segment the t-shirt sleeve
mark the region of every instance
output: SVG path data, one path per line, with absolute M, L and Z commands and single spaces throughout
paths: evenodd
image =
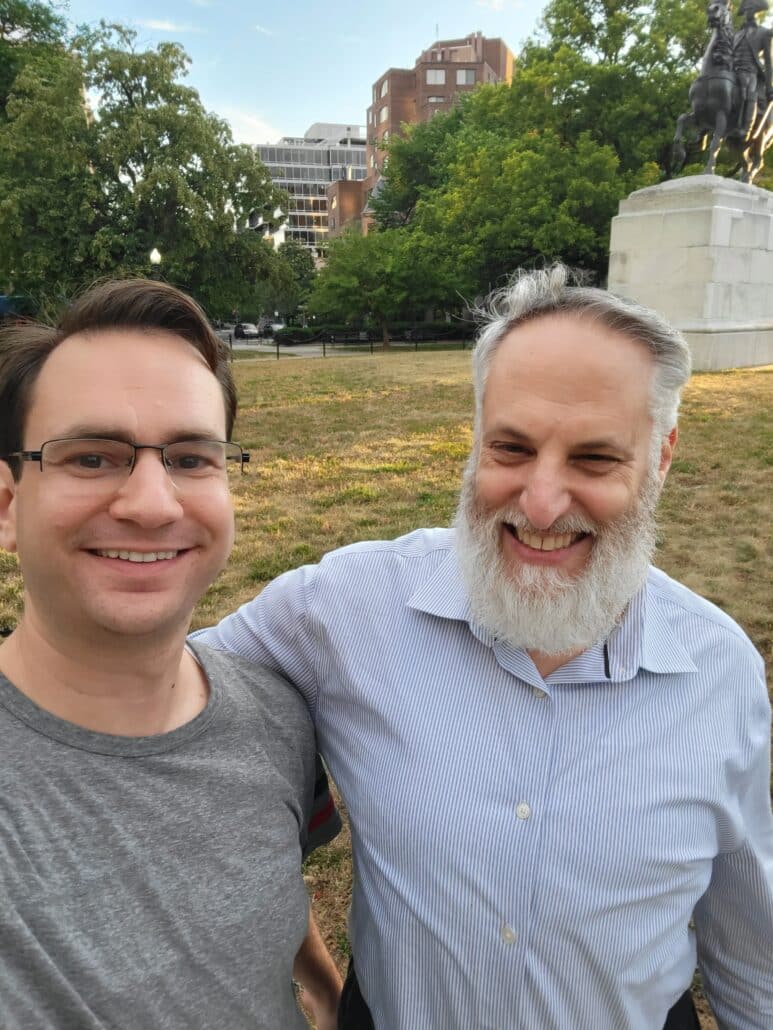
M 325 767 L 319 753 L 315 761 L 315 778 L 313 804 L 307 827 L 307 835 L 303 852 L 304 860 L 315 850 L 333 840 L 342 828 L 342 820 L 332 795 Z

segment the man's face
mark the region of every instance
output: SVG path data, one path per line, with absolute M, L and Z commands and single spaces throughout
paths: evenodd
M 484 613 L 493 593 L 502 590 L 508 600 L 496 620 L 496 632 L 529 649 L 558 653 L 589 645 L 609 630 L 643 579 L 652 549 L 652 511 L 670 462 L 675 433 L 665 441 L 653 466 L 650 455 L 652 431 L 649 403 L 654 364 L 646 348 L 586 317 L 564 314 L 539 317 L 510 332 L 493 357 L 484 398 L 477 463 L 468 469 L 458 520 L 462 568 L 469 582 L 473 607 Z M 518 630 L 512 626 L 514 614 L 527 622 Z M 533 604 L 533 620 L 528 619 L 528 604 Z
M 217 476 L 191 489 L 174 486 L 157 451 L 140 450 L 132 474 L 107 488 L 101 481 L 64 477 L 33 462 L 24 462 L 21 479 L 14 485 L 7 466 L 0 462 L 0 547 L 18 551 L 25 585 L 25 619 L 36 619 L 42 628 L 87 639 L 100 633 L 161 635 L 184 630 L 196 602 L 226 562 L 233 540 L 233 515 L 226 478 Z M 34 387 L 24 435 L 24 450 L 37 450 L 48 440 L 72 437 L 106 437 L 160 445 L 183 439 L 225 439 L 225 410 L 220 386 L 200 355 L 183 339 L 171 333 L 114 330 L 75 335 L 65 340 L 46 360 Z

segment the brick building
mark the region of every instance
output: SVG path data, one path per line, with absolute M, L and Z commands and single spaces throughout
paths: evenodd
M 367 111 L 366 177 L 358 183 L 331 183 L 327 190 L 328 210 L 338 209 L 335 226 L 331 222 L 329 235 L 334 235 L 351 222 L 362 221 L 365 232 L 368 224 L 367 212 L 363 215 L 370 194 L 377 183 L 386 153 L 378 147 L 400 130 L 401 123 L 426 122 L 439 111 L 448 111 L 463 93 L 470 92 L 482 83 L 510 82 L 513 74 L 514 55 L 500 38 L 488 39 L 478 32 L 461 39 L 437 41 L 420 55 L 412 69 L 390 68 L 375 81 L 372 90 L 372 102 Z

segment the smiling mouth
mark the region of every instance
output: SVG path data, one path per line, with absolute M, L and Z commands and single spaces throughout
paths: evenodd
M 173 559 L 183 552 L 179 550 L 144 552 L 125 550 L 103 549 L 90 552 L 98 556 L 137 563 L 146 563 Z
M 557 534 L 539 534 L 505 523 L 507 529 L 519 542 L 532 549 L 542 551 L 553 551 L 566 548 L 590 535 L 585 532 L 581 532 Z

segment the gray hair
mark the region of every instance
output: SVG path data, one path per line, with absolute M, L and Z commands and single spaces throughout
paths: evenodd
M 595 319 L 608 328 L 646 346 L 652 355 L 655 365 L 649 411 L 653 420 L 653 443 L 657 442 L 676 425 L 682 388 L 690 377 L 691 361 L 689 348 L 682 334 L 654 311 L 602 289 L 582 286 L 579 275 L 557 262 L 547 269 L 529 272 L 519 270 L 506 287 L 491 294 L 478 313 L 483 323 L 473 355 L 473 367 L 476 407 L 476 441 L 478 440 L 486 382 L 493 357 L 505 336 L 514 328 L 538 317 L 559 313 L 573 313 Z

